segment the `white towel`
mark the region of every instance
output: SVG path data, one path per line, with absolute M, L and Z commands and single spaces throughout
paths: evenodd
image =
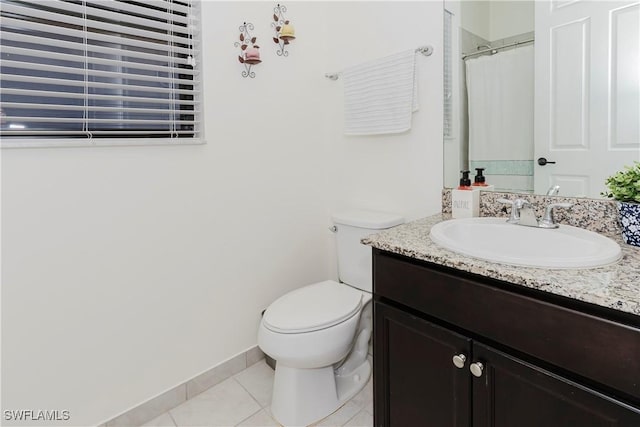
M 347 69 L 342 72 L 344 83 L 344 97 L 345 107 L 344 134 L 349 135 L 365 135 L 392 134 L 404 132 L 411 128 L 411 117 L 413 112 L 418 110 L 417 67 L 414 50 L 409 50 L 387 57 L 367 62 Z

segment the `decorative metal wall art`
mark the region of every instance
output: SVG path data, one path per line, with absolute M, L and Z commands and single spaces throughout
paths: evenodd
M 275 31 L 275 37 L 272 38 L 274 42 L 280 46 L 276 53 L 280 56 L 288 56 L 289 52 L 286 50 L 286 46 L 290 44 L 291 40 L 295 39 L 295 31 L 289 20 L 285 16 L 287 9 L 285 5 L 278 4 L 274 9 L 273 20 L 275 20 L 271 24 Z
M 239 62 L 244 65 L 245 69 L 242 73 L 242 77 L 248 77 L 255 78 L 255 72 L 251 71 L 251 67 L 262 62 L 260 58 L 259 46 L 256 43 L 257 38 L 250 33 L 254 30 L 254 24 L 245 22 L 239 28 L 240 33 L 239 37 L 239 41 L 235 42 L 233 45 L 240 48 L 240 54 L 238 57 Z

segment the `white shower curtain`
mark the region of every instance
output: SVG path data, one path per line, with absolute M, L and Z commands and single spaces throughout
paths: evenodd
M 495 165 L 507 162 L 513 164 L 504 167 L 511 169 L 520 161 L 526 161 L 528 170 L 532 173 L 533 145 L 534 48 L 530 45 L 494 54 L 466 60 L 466 72 L 469 112 L 469 159 L 472 166 L 484 162 Z M 518 172 L 514 175 L 523 175 Z

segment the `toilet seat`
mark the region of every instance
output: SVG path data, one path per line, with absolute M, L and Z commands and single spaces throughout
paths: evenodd
M 331 327 L 344 321 L 359 313 L 363 305 L 363 295 L 361 291 L 344 284 L 330 280 L 306 286 L 287 293 L 272 303 L 266 311 L 263 318 L 263 325 L 268 329 L 274 332 L 288 334 L 311 332 Z

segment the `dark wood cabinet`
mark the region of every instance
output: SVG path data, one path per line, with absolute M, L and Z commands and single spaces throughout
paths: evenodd
M 374 249 L 374 422 L 376 427 L 390 426 L 407 427 L 590 427 L 603 426 L 640 427 L 640 326 L 634 318 L 613 319 L 555 301 L 547 301 L 542 297 L 502 286 L 494 280 L 458 273 L 453 270 Z
M 636 427 L 640 426 L 640 411 L 577 383 L 474 341 L 473 350 L 473 360 L 483 362 L 484 369 L 481 376 L 473 379 L 473 427 L 569 427 L 573 426 L 596 427 L 615 426 Z
M 467 369 L 455 369 L 452 363 L 452 355 L 462 355 L 466 358 L 471 353 L 471 340 L 468 338 L 381 303 L 374 303 L 376 337 L 374 355 L 374 386 L 377 392 L 383 392 L 376 396 L 376 408 L 380 410 L 377 425 L 400 427 L 417 426 L 445 426 L 466 427 L 470 425 L 471 393 L 471 377 Z

